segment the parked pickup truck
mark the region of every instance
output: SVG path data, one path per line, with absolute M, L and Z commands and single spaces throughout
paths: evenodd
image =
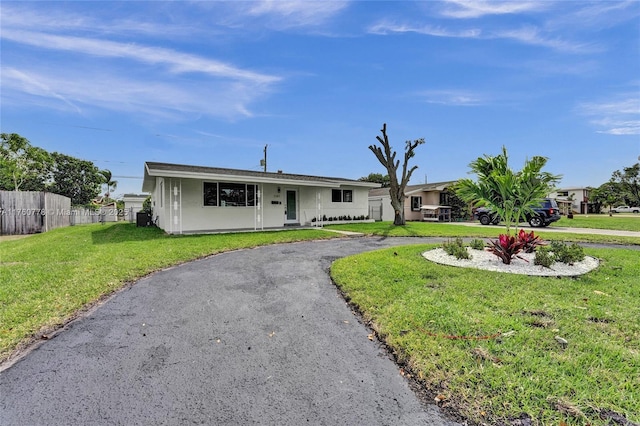
M 611 209 L 612 214 L 613 213 L 640 213 L 640 207 L 620 206 L 617 207 Z
M 555 199 L 544 198 L 542 201 L 540 206 L 533 209 L 535 213 L 527 216 L 525 219 L 532 227 L 545 227 L 554 222 L 560 219 L 559 209 Z M 481 225 L 498 224 L 500 219 L 495 213 L 486 208 L 477 208 L 474 212 L 474 218 L 480 221 Z

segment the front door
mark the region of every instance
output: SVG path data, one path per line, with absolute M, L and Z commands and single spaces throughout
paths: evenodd
M 286 199 L 285 220 L 285 224 L 289 224 L 298 223 L 297 212 L 297 190 L 286 190 Z

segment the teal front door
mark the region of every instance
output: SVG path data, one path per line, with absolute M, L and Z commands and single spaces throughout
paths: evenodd
M 285 220 L 285 224 L 290 224 L 298 222 L 297 215 L 297 190 L 286 190 L 286 203 Z

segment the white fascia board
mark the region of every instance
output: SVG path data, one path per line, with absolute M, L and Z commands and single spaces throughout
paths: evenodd
M 150 176 L 166 177 L 171 178 L 179 178 L 196 179 L 216 181 L 222 181 L 244 183 L 264 183 L 280 185 L 299 186 L 328 187 L 333 187 L 340 186 L 340 182 L 305 181 L 301 180 L 251 176 L 219 174 L 191 172 L 163 171 L 150 171 Z

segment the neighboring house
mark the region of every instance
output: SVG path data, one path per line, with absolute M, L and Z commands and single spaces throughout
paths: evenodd
M 364 218 L 368 215 L 368 191 L 380 184 L 339 178 L 310 176 L 284 173 L 265 172 L 151 162 L 145 162 L 142 190 L 151 194 L 154 224 L 169 233 L 193 233 L 237 230 L 279 228 L 292 225 L 322 225 L 324 217 L 329 218 L 339 217 Z
M 118 222 L 118 210 L 116 202 L 110 202 L 101 205 L 99 209 L 100 222 Z
M 457 181 L 448 181 L 427 184 L 413 185 L 408 185 L 404 188 L 406 197 L 404 206 L 405 220 L 410 221 L 435 220 L 451 221 L 451 210 L 448 204 L 444 190 Z M 369 191 L 369 199 L 370 215 L 374 220 L 389 221 L 393 221 L 395 214 L 390 202 L 389 188 L 377 188 Z
M 136 221 L 136 214 L 142 210 L 144 201 L 149 195 L 143 194 L 124 194 L 122 200 L 124 203 L 124 214 L 125 220 L 132 222 Z
M 554 198 L 558 204 L 561 213 L 566 215 L 570 212 L 584 214 L 595 212 L 595 205 L 589 201 L 590 192 L 593 188 L 573 188 L 559 189 L 555 192 L 549 194 L 549 198 Z

